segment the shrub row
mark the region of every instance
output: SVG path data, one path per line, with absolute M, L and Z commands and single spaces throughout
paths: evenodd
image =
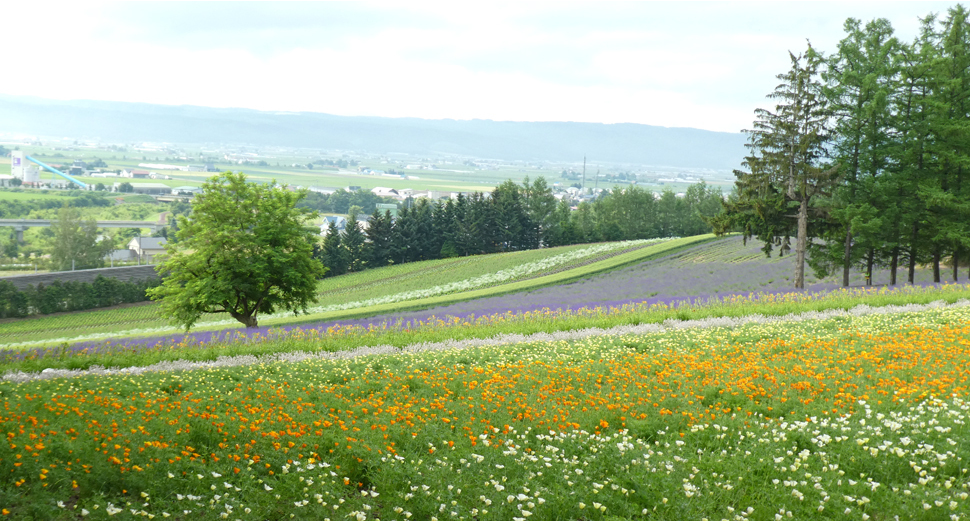
M 59 312 L 70 312 L 105 307 L 126 303 L 135 303 L 147 300 L 146 290 L 160 284 L 160 279 L 148 279 L 139 281 L 127 282 L 98 275 L 93 283 L 72 281 L 62 282 L 58 280 L 46 285 L 40 283 L 36 286 L 31 285 L 24 291 L 17 290 L 10 281 L 0 281 L 0 318 L 21 318 L 35 314 L 49 314 Z

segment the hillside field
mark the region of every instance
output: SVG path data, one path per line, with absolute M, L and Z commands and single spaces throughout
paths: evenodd
M 661 519 L 670 520 L 966 519 L 970 513 L 970 434 L 965 425 L 970 412 L 970 285 L 953 283 L 837 289 L 823 279 L 803 293 L 783 284 L 789 259 L 754 257 L 738 238 L 700 237 L 641 244 L 611 244 L 404 265 L 324 280 L 319 288 L 323 309 L 310 318 L 277 317 L 278 325 L 248 332 L 236 329 L 144 338 L 144 334 L 118 335 L 128 322 L 150 324 L 147 306 L 0 323 L 5 346 L 0 385 L 0 519 L 483 520 Z M 71 317 L 103 317 L 95 340 L 73 344 L 33 338 L 38 329 L 72 328 Z

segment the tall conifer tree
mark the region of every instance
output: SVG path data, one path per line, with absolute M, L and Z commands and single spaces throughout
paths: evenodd
M 729 212 L 735 216 L 719 222 L 721 231 L 729 222 L 745 226 L 745 237 L 753 235 L 765 242 L 766 253 L 770 253 L 771 244 L 783 236 L 786 240 L 794 232 L 796 237 L 794 287 L 804 289 L 806 256 L 808 252 L 812 204 L 815 199 L 830 192 L 837 181 L 836 170 L 822 164 L 827 155 L 825 147 L 828 136 L 828 108 L 818 80 L 818 69 L 823 58 L 810 47 L 804 55 L 790 55 L 792 65 L 789 71 L 777 77 L 781 82 L 768 97 L 777 101 L 774 111 L 757 108 L 753 131 L 749 131 L 751 155 L 744 161 L 750 172 L 736 171 L 739 196 L 729 203 Z

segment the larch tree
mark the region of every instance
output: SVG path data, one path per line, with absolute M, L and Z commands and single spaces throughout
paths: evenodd
M 932 76 L 933 63 L 937 60 L 938 50 L 935 45 L 935 17 L 927 16 L 922 22 L 919 34 L 913 42 L 902 47 L 900 54 L 900 84 L 894 107 L 896 118 L 894 145 L 891 151 L 893 159 L 892 176 L 898 192 L 897 207 L 899 219 L 893 225 L 893 229 L 899 228 L 897 247 L 899 261 L 906 260 L 908 283 L 914 284 L 916 266 L 927 261 L 926 253 L 932 250 L 929 241 L 934 226 L 927 212 L 925 202 L 919 197 L 920 187 L 924 187 L 929 183 L 935 162 L 930 152 L 930 145 L 934 135 L 932 127 Z M 895 262 L 891 267 L 891 282 L 895 283 Z
M 385 210 L 384 213 L 376 212 L 368 219 L 368 227 L 365 233 L 368 241 L 365 245 L 365 252 L 368 263 L 368 267 L 380 267 L 385 266 L 391 263 L 392 251 L 392 233 L 393 221 L 390 210 Z
M 956 280 L 960 256 L 970 248 L 970 200 L 970 183 L 966 180 L 970 165 L 970 31 L 969 12 L 960 4 L 950 9 L 935 37 L 938 53 L 930 68 L 932 92 L 930 98 L 929 125 L 933 131 L 932 138 L 928 143 L 928 151 L 935 160 L 931 174 L 919 188 L 919 197 L 925 204 L 932 223 L 931 248 L 934 282 L 941 282 L 940 266 L 943 256 L 949 253 Z
M 753 235 L 765 242 L 765 252 L 770 255 L 772 244 L 782 243 L 783 253 L 793 231 L 796 238 L 794 286 L 801 289 L 805 287 L 805 269 L 810 233 L 809 225 L 812 203 L 817 197 L 829 195 L 838 181 L 837 169 L 826 165 L 830 114 L 819 80 L 819 70 L 824 58 L 810 47 L 805 54 L 796 55 L 790 52 L 791 70 L 776 77 L 781 81 L 768 97 L 777 102 L 773 111 L 757 108 L 754 129 L 748 131 L 750 154 L 743 163 L 750 171 L 736 171 L 738 192 L 726 205 L 728 217 L 715 221 L 717 229 L 722 232 L 731 225 L 739 225 L 745 230 L 745 239 Z
M 813 256 L 813 267 L 818 272 L 828 272 L 829 267 L 842 265 L 842 286 L 849 286 L 850 267 L 858 261 L 864 263 L 867 283 L 871 284 L 871 276 L 877 256 L 883 252 L 896 210 L 891 192 L 887 187 L 894 118 L 892 104 L 897 88 L 899 74 L 897 60 L 900 45 L 888 20 L 876 19 L 863 26 L 860 21 L 850 18 L 843 24 L 846 35 L 838 44 L 838 51 L 830 57 L 821 76 L 825 80 L 824 91 L 833 116 L 831 152 L 839 165 L 842 183 L 829 202 L 828 213 L 834 222 L 832 227 L 826 230 L 825 241 L 819 248 L 819 256 Z

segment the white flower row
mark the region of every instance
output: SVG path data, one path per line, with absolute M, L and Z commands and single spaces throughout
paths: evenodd
M 596 245 L 552 256 L 530 263 L 473 278 L 420 290 L 411 291 L 360 301 L 308 308 L 309 314 L 351 309 L 431 297 L 481 288 L 513 280 L 539 272 L 556 268 L 572 261 L 606 252 L 667 241 L 672 238 L 615 242 Z M 69 338 L 61 338 L 6 344 L 1 344 L 0 348 L 9 348 L 47 344 L 69 343 L 109 337 L 117 338 L 178 332 L 177 329 L 168 326 L 103 333 L 87 334 Z M 239 324 L 232 319 L 198 322 L 195 328 L 205 328 Z M 291 310 L 262 316 L 261 319 L 283 318 L 295 316 Z
M 756 314 L 738 318 L 727 317 L 698 320 L 680 320 L 670 319 L 661 324 L 622 325 L 606 329 L 592 328 L 526 335 L 518 334 L 503 334 L 484 339 L 453 340 L 412 344 L 401 348 L 389 345 L 359 347 L 349 351 L 331 352 L 292 352 L 261 355 L 220 356 L 214 361 L 166 361 L 142 367 L 114 368 L 93 367 L 87 370 L 49 369 L 39 373 L 29 373 L 21 371 L 8 371 L 0 380 L 18 383 L 41 379 L 76 377 L 85 375 L 140 374 L 147 372 L 179 372 L 205 368 L 234 367 L 277 362 L 294 363 L 310 359 L 351 360 L 355 358 L 388 354 L 416 354 L 428 352 L 447 351 L 525 343 L 588 339 L 594 337 L 673 333 L 678 331 L 691 333 L 696 336 L 705 331 L 775 324 L 810 323 L 835 318 L 889 318 L 892 324 L 898 323 L 901 315 L 938 310 L 954 312 L 961 322 L 970 300 L 962 299 L 950 305 L 942 300 L 923 305 L 917 304 L 875 307 L 860 305 L 848 310 L 836 309 L 775 316 Z M 918 322 L 918 318 L 908 317 L 908 321 Z
M 420 299 L 473 290 L 512 281 L 531 275 L 563 266 L 573 261 L 603 253 L 638 246 L 643 246 L 667 241 L 671 238 L 635 240 L 596 245 L 552 256 L 529 263 L 468 279 L 435 286 L 429 288 L 409 291 L 366 300 L 309 308 L 309 314 L 351 309 Z M 293 316 L 292 312 L 288 311 L 268 316 L 272 318 Z

